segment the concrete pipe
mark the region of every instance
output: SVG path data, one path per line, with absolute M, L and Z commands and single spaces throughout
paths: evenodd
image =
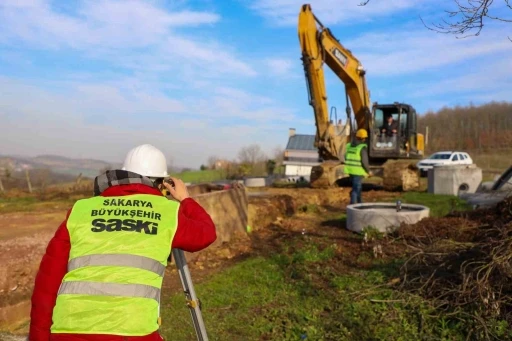
M 458 191 L 457 195 L 460 196 L 462 194 L 468 193 L 470 189 L 470 187 L 467 183 L 463 183 L 459 185 Z
M 244 184 L 247 187 L 265 187 L 266 185 L 266 178 L 261 177 L 259 178 L 249 178 L 245 179 Z
M 354 204 L 347 206 L 347 229 L 355 232 L 362 233 L 363 229 L 368 227 L 372 227 L 383 233 L 388 233 L 393 231 L 402 223 L 409 224 L 413 224 L 426 217 L 429 217 L 430 211 L 428 207 L 422 205 L 406 204 L 401 204 L 401 209 L 397 210 L 397 205 L 392 203 L 363 203 L 359 204 Z

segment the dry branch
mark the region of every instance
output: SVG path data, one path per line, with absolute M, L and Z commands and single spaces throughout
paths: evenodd
M 402 267 L 401 289 L 421 296 L 428 299 L 441 309 L 457 318 L 463 319 L 462 315 L 472 316 L 465 321 L 475 321 L 472 326 L 474 335 L 484 335 L 483 339 L 498 339 L 491 327 L 493 321 L 505 321 L 512 327 L 512 198 L 508 198 L 493 209 L 473 211 L 465 218 L 461 216 L 445 218 L 445 224 L 436 225 L 434 219 L 428 219 L 415 227 L 398 230 L 393 237 L 412 247 L 408 259 Z M 450 218 L 453 223 L 459 218 L 459 226 L 449 226 Z
M 505 18 L 500 16 L 496 16 L 491 14 L 490 10 L 494 3 L 494 0 L 453 0 L 456 6 L 456 10 L 445 10 L 445 12 L 451 20 L 442 19 L 440 23 L 432 23 L 433 27 L 429 27 L 420 16 L 420 19 L 427 29 L 440 33 L 462 35 L 462 38 L 470 36 L 479 36 L 487 19 L 502 22 L 512 23 L 512 19 Z M 512 10 L 512 5 L 511 0 L 504 0 L 505 4 L 508 9 Z M 365 6 L 372 0 L 364 0 L 358 6 Z M 470 32 L 474 32 L 471 34 L 466 34 Z

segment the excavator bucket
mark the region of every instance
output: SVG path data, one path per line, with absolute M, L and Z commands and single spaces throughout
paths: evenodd
M 339 182 L 342 178 L 347 176 L 343 174 L 343 165 L 338 161 L 326 161 L 319 165 L 312 167 L 311 173 L 310 182 L 312 188 L 327 188 L 339 185 Z
M 383 164 L 383 187 L 388 190 L 400 190 L 405 192 L 418 189 L 420 186 L 420 176 L 418 167 L 410 160 L 389 160 Z

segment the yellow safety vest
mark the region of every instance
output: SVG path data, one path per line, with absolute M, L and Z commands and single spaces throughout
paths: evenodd
M 159 329 L 160 294 L 164 273 L 177 227 L 179 203 L 163 197 L 146 194 L 138 194 L 129 196 L 107 197 L 95 197 L 77 201 L 73 207 L 67 222 L 71 245 L 67 272 L 60 287 L 53 313 L 52 333 L 109 334 L 128 336 L 140 336 L 149 334 Z
M 361 143 L 356 146 L 352 146 L 350 143 L 346 148 L 344 171 L 346 174 L 364 176 L 368 174 L 364 169 L 362 165 L 361 150 L 368 145 Z

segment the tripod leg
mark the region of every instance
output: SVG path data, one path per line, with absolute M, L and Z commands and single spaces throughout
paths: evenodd
M 176 263 L 182 284 L 189 309 L 196 333 L 198 341 L 208 341 L 208 339 L 200 307 L 200 302 L 196 295 L 192 282 L 190 274 L 183 250 L 179 249 L 173 249 L 172 253 Z

